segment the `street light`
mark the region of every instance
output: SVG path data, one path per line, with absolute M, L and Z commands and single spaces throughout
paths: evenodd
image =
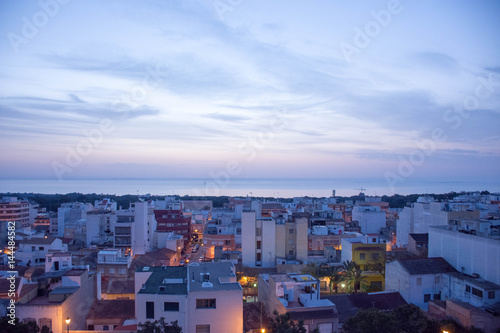
M 65 321 L 67 325 L 67 333 L 69 333 L 69 325 L 71 321 L 71 320 L 68 316 Z
M 261 330 L 262 333 L 265 333 L 266 331 L 263 327 Z

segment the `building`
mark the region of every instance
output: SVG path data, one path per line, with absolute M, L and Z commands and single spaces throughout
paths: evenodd
M 369 234 L 365 235 L 360 235 L 360 237 L 350 238 L 342 238 L 341 242 L 342 246 L 341 261 L 355 261 L 357 268 L 361 270 L 366 278 L 365 285 L 373 291 L 379 291 L 384 290 L 384 285 L 385 281 L 384 276 L 384 272 L 386 256 L 386 242 L 381 242 L 379 234 Z
M 409 233 L 428 233 L 431 226 L 445 226 L 450 224 L 450 221 L 460 219 L 476 219 L 480 217 L 480 211 L 476 209 L 472 203 L 454 202 L 437 202 L 429 197 L 420 197 L 413 205 L 413 207 L 405 207 L 399 216 L 397 223 L 397 243 L 398 247 L 406 247 L 408 244 L 408 237 Z
M 451 300 L 441 301 L 430 301 L 428 313 L 430 318 L 436 320 L 442 320 L 451 318 L 461 325 L 463 327 L 470 329 L 473 325 L 476 329 L 480 329 L 486 333 L 497 333 L 500 329 L 500 318 L 498 315 L 500 309 L 498 305 L 494 309 L 488 308 L 489 309 L 476 307 L 468 303 L 457 300 Z
M 276 311 L 280 314 L 289 313 L 290 319 L 296 322 L 301 319 L 304 320 L 304 326 L 310 331 L 317 328 L 323 333 L 329 333 L 338 332 L 338 315 L 334 304 L 330 301 L 326 299 L 320 299 L 320 294 L 318 288 L 318 280 L 309 275 L 291 274 L 260 274 L 258 282 L 258 292 L 259 300 L 263 303 L 265 310 L 270 317 L 274 316 L 273 312 Z
M 276 243 L 275 247 L 276 259 L 279 263 L 284 263 L 291 261 L 307 262 L 308 256 L 308 218 L 298 215 L 291 214 L 293 216 L 279 216 L 275 218 L 276 223 L 275 226 Z
M 12 221 L 18 223 L 19 226 L 24 227 L 29 226 L 30 218 L 30 203 L 25 200 L 18 200 L 17 197 L 2 197 L 0 200 L 0 221 Z
M 407 248 L 409 252 L 414 254 L 420 257 L 427 257 L 428 255 L 428 245 L 429 241 L 428 237 L 428 233 L 422 234 L 421 232 L 420 234 L 414 233 L 410 233 L 408 239 L 408 244 Z
M 95 275 L 89 275 L 88 270 L 78 269 L 71 269 L 62 276 L 61 284 L 50 290 L 47 295 L 38 296 L 23 304 L 17 304 L 16 311 L 16 316 L 21 321 L 35 321 L 39 327 L 46 326 L 53 332 L 63 332 L 66 328 L 65 318 L 71 318 L 71 330 L 87 330 L 86 317 L 95 299 Z
M 231 263 L 202 263 L 198 264 L 191 264 L 186 267 L 148 267 L 138 268 L 135 275 L 136 309 L 137 323 L 156 320 L 163 316 L 166 322 L 177 320 L 184 332 L 202 333 L 209 332 L 241 332 L 243 328 L 243 293 L 242 288 L 236 279 L 235 268 Z
M 45 254 L 45 272 L 54 272 L 66 270 L 72 268 L 72 257 L 71 253 L 67 252 L 50 252 Z
M 135 314 L 134 300 L 96 300 L 93 305 L 86 319 L 86 323 L 87 327 L 90 331 L 94 330 L 99 331 L 115 331 L 124 332 L 123 326 L 127 326 L 128 322 L 134 322 Z M 135 332 L 138 330 L 132 330 Z
M 352 222 L 357 221 L 358 224 L 362 233 L 375 233 L 379 234 L 381 229 L 386 227 L 386 212 L 381 210 L 379 206 L 354 206 L 352 212 Z
M 447 261 L 442 258 L 426 258 L 424 259 L 415 259 L 397 260 L 386 264 L 385 281 L 385 290 L 394 290 L 399 292 L 406 302 L 415 304 L 424 310 L 428 310 L 428 304 L 430 300 L 441 300 L 445 284 L 446 277 L 446 273 L 457 272 Z
M 46 255 L 50 252 L 67 252 L 68 250 L 67 244 L 63 244 L 63 242 L 60 238 L 48 237 L 42 238 L 36 238 L 26 239 L 19 242 L 19 248 L 16 254 L 16 259 L 19 259 L 23 265 L 45 265 Z
M 270 217 L 264 218 L 258 216 L 262 215 L 258 211 L 252 210 L 254 211 L 242 211 L 242 261 L 243 265 L 251 267 L 274 267 L 276 264 L 276 228 L 274 219 Z
M 183 213 L 183 207 L 182 202 L 175 202 L 171 203 L 168 209 L 155 209 L 154 212 L 155 218 L 157 222 L 157 230 L 163 232 L 175 232 L 175 233 L 183 236 L 184 240 L 184 247 L 187 247 L 191 239 L 191 213 Z
M 500 238 L 498 235 L 498 230 L 499 220 L 481 220 L 483 224 L 488 224 L 488 227 L 483 228 L 488 232 L 482 232 L 478 229 L 473 231 L 470 227 L 458 225 L 449 226 L 433 227 L 429 228 L 429 257 L 442 257 L 454 267 L 459 272 L 470 275 L 478 275 L 484 279 L 500 285 Z
M 137 201 L 139 202 L 131 203 L 129 209 L 123 210 L 118 210 L 116 213 L 116 222 L 112 226 L 112 230 L 114 237 L 114 247 L 123 249 L 124 253 L 132 255 L 143 254 L 152 250 L 153 242 L 153 233 L 156 228 L 156 221 L 153 214 L 153 208 L 148 206 L 148 202 Z
M 57 237 L 64 237 L 67 224 L 76 222 L 79 220 L 85 220 L 86 218 L 87 212 L 91 211 L 95 208 L 91 204 L 87 203 L 74 202 L 70 203 L 62 203 L 58 209 L 57 230 Z
M 105 249 L 98 252 L 97 257 L 97 269 L 101 274 L 102 278 L 112 278 L 124 280 L 128 279 L 128 270 L 130 266 L 132 261 L 132 257 L 127 255 L 123 254 L 121 249 Z

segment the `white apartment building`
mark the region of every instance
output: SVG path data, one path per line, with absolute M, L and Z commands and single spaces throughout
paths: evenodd
M 499 220 L 481 220 L 483 224 L 487 223 L 493 227 L 484 228 L 490 233 L 481 232 L 480 229 L 472 231 L 470 226 L 468 231 L 466 222 L 464 227 L 460 225 L 433 227 L 429 228 L 429 248 L 428 253 L 429 257 L 442 257 L 454 267 L 458 271 L 464 274 L 478 276 L 483 279 L 494 283 L 500 285 L 500 237 L 498 236 Z
M 163 316 L 166 322 L 178 320 L 178 325 L 182 327 L 183 332 L 202 333 L 231 333 L 243 331 L 243 291 L 236 279 L 234 264 L 226 263 L 194 263 L 184 267 L 150 267 L 138 268 L 135 275 L 135 283 L 136 317 L 138 323 L 156 320 Z
M 379 234 L 381 229 L 386 227 L 386 212 L 381 211 L 380 207 L 376 206 L 354 206 L 352 212 L 352 221 L 358 221 L 360 227 L 360 231 L 365 234 L 370 233 L 375 233 Z

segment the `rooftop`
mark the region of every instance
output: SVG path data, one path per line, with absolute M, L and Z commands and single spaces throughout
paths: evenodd
M 52 244 L 55 240 L 57 238 L 52 237 L 49 237 L 45 238 L 34 238 L 22 240 L 18 243 L 23 244 L 25 244 L 42 245 L 48 245 Z
M 469 283 L 485 290 L 500 290 L 500 285 L 498 285 L 492 282 L 485 280 L 481 278 L 476 278 L 472 276 L 455 271 L 456 272 L 452 272 L 446 273 L 449 275 L 455 278 L 457 278 L 465 281 Z
M 428 242 L 428 233 L 410 233 L 409 236 L 413 238 L 416 242 Z
M 216 290 L 216 291 L 243 290 L 236 278 L 234 264 L 227 262 L 216 262 L 214 263 L 208 262 L 206 263 L 196 263 L 188 265 L 189 283 L 189 288 L 190 292 Z M 202 282 L 202 275 L 207 273 L 210 275 L 204 279 L 210 284 Z
M 440 273 L 456 272 L 456 270 L 444 259 L 440 257 L 434 257 L 436 258 L 414 259 L 403 259 L 398 261 L 404 269 L 411 275 L 439 274 Z
M 137 269 L 137 272 L 152 272 L 152 273 L 144 285 L 138 293 L 141 294 L 162 294 L 183 295 L 187 295 L 187 268 L 180 266 L 165 266 L 163 267 L 147 267 L 150 269 L 145 270 L 141 267 Z
M 135 300 L 96 300 L 92 306 L 92 307 L 86 319 L 92 319 L 94 324 L 116 324 L 121 325 L 124 321 L 126 319 L 135 317 Z

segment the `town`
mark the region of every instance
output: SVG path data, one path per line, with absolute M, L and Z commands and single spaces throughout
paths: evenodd
M 394 318 L 404 312 L 402 323 L 390 322 L 392 326 L 403 325 L 415 328 L 411 332 L 432 332 L 433 324 L 439 332 L 498 332 L 500 325 L 500 194 L 477 192 L 457 194 L 453 199 L 439 199 L 431 195 L 424 195 L 402 208 L 392 207 L 380 197 L 359 195 L 356 200 L 340 199 L 333 192 L 328 198 L 297 197 L 287 200 L 276 198 L 229 197 L 220 207 L 214 207 L 212 200 L 186 200 L 173 196 L 165 196 L 159 200 L 141 195 L 124 207 L 107 196 L 93 202 L 66 202 L 51 211 L 31 199 L 4 196 L 0 202 L 0 244 L 3 250 L 0 259 L 0 314 L 3 325 L 36 325 L 41 332 L 151 332 L 154 327 L 163 326 L 163 332 L 222 333 L 253 332 L 284 332 L 279 325 L 293 329 L 285 332 L 368 332 L 362 325 L 377 326 L 370 316 Z

